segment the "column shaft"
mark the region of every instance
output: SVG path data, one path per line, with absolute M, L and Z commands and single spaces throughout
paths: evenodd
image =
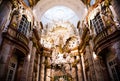
M 33 45 L 32 41 L 30 41 L 28 46 L 30 50 L 29 53 L 25 58 L 23 68 L 24 68 L 23 71 L 21 79 L 21 81 L 27 81 L 28 73 L 30 62 L 30 58 L 32 50 L 32 45 Z
M 44 81 L 44 77 L 45 78 L 44 76 L 44 71 L 45 73 L 44 69 L 45 67 L 44 60 L 45 62 L 45 57 L 43 55 L 42 59 L 41 70 L 41 76 L 40 81 Z
M 78 77 L 78 81 L 83 81 L 82 78 L 83 78 L 82 75 L 82 70 L 80 62 L 80 57 L 78 55 L 77 58 L 79 61 L 77 65 L 78 72 L 77 70 Z
M 36 52 L 36 48 L 34 46 L 32 52 L 31 56 L 29 69 L 28 81 L 32 81 L 33 75 L 34 62 Z
M 50 77 L 51 71 L 50 73 L 51 69 L 49 68 L 47 68 L 46 73 L 46 81 L 50 81 Z M 48 64 L 49 66 L 50 63 L 50 57 L 47 58 Z
M 77 81 L 76 72 L 76 68 L 75 67 L 77 66 L 72 66 L 72 76 L 74 81 Z M 72 58 L 72 59 L 75 63 L 75 58 L 73 57 Z
M 81 58 L 83 67 L 83 69 L 84 81 L 88 81 L 86 79 L 85 67 L 84 63 L 84 59 L 83 54 L 81 54 Z
M 39 74 L 40 64 L 40 54 L 38 54 L 38 59 L 37 70 L 37 74 L 36 81 L 39 81 L 39 76 L 40 72 Z

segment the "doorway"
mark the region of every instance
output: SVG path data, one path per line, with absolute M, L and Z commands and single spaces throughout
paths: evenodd
M 20 51 L 19 50 L 15 50 L 15 51 L 11 57 L 9 63 L 8 67 L 8 71 L 6 81 L 20 81 L 21 79 L 21 77 L 23 69 L 24 58 L 24 54 Z

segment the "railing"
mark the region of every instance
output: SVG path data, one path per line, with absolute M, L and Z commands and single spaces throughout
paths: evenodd
M 108 35 L 107 30 L 106 29 L 101 32 L 102 33 L 97 34 L 95 38 L 94 39 L 94 43 L 95 45 L 99 42 L 105 39 Z
M 28 39 L 25 35 L 20 32 L 17 32 L 19 31 L 15 28 L 11 27 L 10 26 L 7 33 L 11 36 L 9 37 L 11 37 L 19 42 L 24 43 L 22 44 L 28 45 Z
M 16 36 L 16 38 L 20 41 L 27 45 L 28 45 L 28 40 L 25 35 L 21 34 L 23 33 L 18 33 L 17 31 Z
M 103 44 L 105 49 L 105 44 L 109 42 L 106 40 L 113 40 L 111 39 L 115 37 L 115 32 L 118 31 L 119 31 L 117 27 L 113 25 L 109 27 L 107 27 L 101 32 L 95 36 L 94 41 L 94 46 L 95 44 L 94 48 L 96 52 L 98 49 L 99 48 L 101 48 L 102 51 L 103 48 Z

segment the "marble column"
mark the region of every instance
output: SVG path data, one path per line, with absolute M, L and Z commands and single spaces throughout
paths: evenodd
M 119 19 L 113 7 L 114 6 L 111 6 L 109 7 L 114 17 L 113 17 L 115 24 L 118 29 L 120 29 L 120 24 Z
M 82 77 L 83 79 L 82 74 L 82 70 L 80 62 L 80 58 L 81 57 L 77 56 L 77 60 L 79 60 L 78 65 L 77 63 L 77 67 L 78 71 L 77 70 L 78 77 L 78 81 L 83 81 Z
M 1 9 L 0 7 L 1 11 L 0 12 L 0 30 L 3 30 L 4 32 L 4 29 L 8 28 L 8 27 L 10 20 L 11 17 L 9 16 L 11 16 L 12 6 L 11 2 L 9 1 L 4 0 L 2 4 L 0 5 Z M 1 40 L 1 39 L 0 38 L 0 40 Z
M 42 68 L 41 70 L 42 62 L 42 53 L 40 53 L 40 58 L 39 69 L 39 74 L 38 81 L 41 81 L 41 74 Z
M 40 64 L 40 54 L 38 54 L 38 58 L 36 59 L 38 59 L 37 70 L 37 74 L 36 81 L 39 81 L 39 76 L 40 72 L 39 74 Z
M 113 7 L 114 6 L 109 6 L 110 9 L 114 17 L 115 22 L 117 19 L 117 15 Z
M 28 76 L 28 81 L 32 81 L 33 75 L 34 62 L 36 51 L 36 47 L 33 47 L 33 48 L 31 56 L 29 69 Z
M 76 72 L 76 65 L 74 66 L 72 66 L 72 75 L 73 81 L 77 81 Z M 75 62 L 75 58 L 74 57 L 70 58 L 74 61 L 72 62 Z
M 44 81 L 44 80 L 45 76 L 44 78 L 45 70 L 45 66 L 44 61 L 45 63 L 45 58 L 46 57 L 42 56 L 42 60 L 41 69 L 41 74 L 40 78 L 41 76 L 40 81 Z
M 72 67 L 72 75 L 73 81 L 77 81 L 76 76 L 76 71 L 75 67 Z
M 53 81 L 55 74 L 54 75 L 55 71 L 55 70 L 51 68 L 51 76 L 50 76 L 52 81 Z
M 89 62 L 89 67 L 90 65 L 89 69 L 90 67 L 91 77 L 93 78 L 90 78 L 94 81 L 98 80 L 97 79 L 95 70 L 95 66 L 93 56 L 93 52 L 94 44 L 92 40 L 90 40 L 89 45 L 87 48 L 87 49 L 89 52 L 89 60 L 88 58 Z M 93 75 L 94 75 L 94 76 L 93 77 Z
M 87 73 L 86 76 L 87 74 L 87 79 L 88 81 L 92 78 L 96 77 L 94 69 L 93 62 L 92 58 L 90 58 L 94 55 L 91 54 L 88 44 L 85 49 L 86 51 L 86 56 L 87 58 L 86 59 L 88 60 L 88 64 L 89 70 L 85 73 Z M 93 79 L 91 80 L 96 80 L 94 79 Z M 92 56 L 91 56 L 91 55 L 92 55 Z
M 51 75 L 50 71 L 51 71 L 50 67 L 47 67 L 46 72 L 46 81 L 50 81 L 50 75 Z M 49 66 L 50 63 L 50 57 L 47 58 L 48 64 Z
M 83 52 L 81 55 L 81 59 L 83 67 L 83 69 L 84 81 L 87 81 L 86 77 L 85 68 L 84 61 Z
M 117 58 L 119 61 L 120 64 L 120 42 L 116 42 L 112 47 L 112 51 L 113 50 L 115 49 L 115 53 L 117 57 Z M 114 53 L 114 52 L 113 51 L 113 53 Z
M 71 64 L 70 63 L 68 64 L 63 65 L 65 66 L 65 69 L 66 73 L 70 74 L 71 76 L 70 70 L 71 72 Z
M 89 47 L 89 45 L 86 45 L 86 49 L 85 47 L 86 53 L 86 58 L 88 62 L 88 65 L 87 65 L 89 68 L 86 73 L 87 77 L 87 81 L 90 81 L 93 76 L 94 78 L 95 74 L 91 74 L 94 70 L 93 63 L 91 57 L 91 53 Z M 92 69 L 93 69 L 93 70 L 92 71 Z
M 26 56 L 24 60 L 23 69 L 23 71 L 21 77 L 21 81 L 27 81 L 27 75 L 28 63 L 28 57 Z
M 30 41 L 28 46 L 30 50 L 28 54 L 25 58 L 23 68 L 24 68 L 23 71 L 21 81 L 27 81 L 28 73 L 30 62 L 30 58 L 32 51 L 32 45 L 33 45 L 32 41 Z

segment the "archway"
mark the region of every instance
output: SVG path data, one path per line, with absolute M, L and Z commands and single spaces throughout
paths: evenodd
M 51 8 L 57 6 L 65 6 L 73 10 L 78 16 L 81 21 L 85 16 L 87 12 L 87 8 L 86 7 L 81 0 L 59 0 L 61 1 L 55 0 L 45 0 L 47 1 L 41 0 L 41 1 L 40 0 L 34 8 L 33 7 L 33 12 L 36 17 L 36 18 L 39 22 L 41 19 L 41 18 L 46 11 Z

